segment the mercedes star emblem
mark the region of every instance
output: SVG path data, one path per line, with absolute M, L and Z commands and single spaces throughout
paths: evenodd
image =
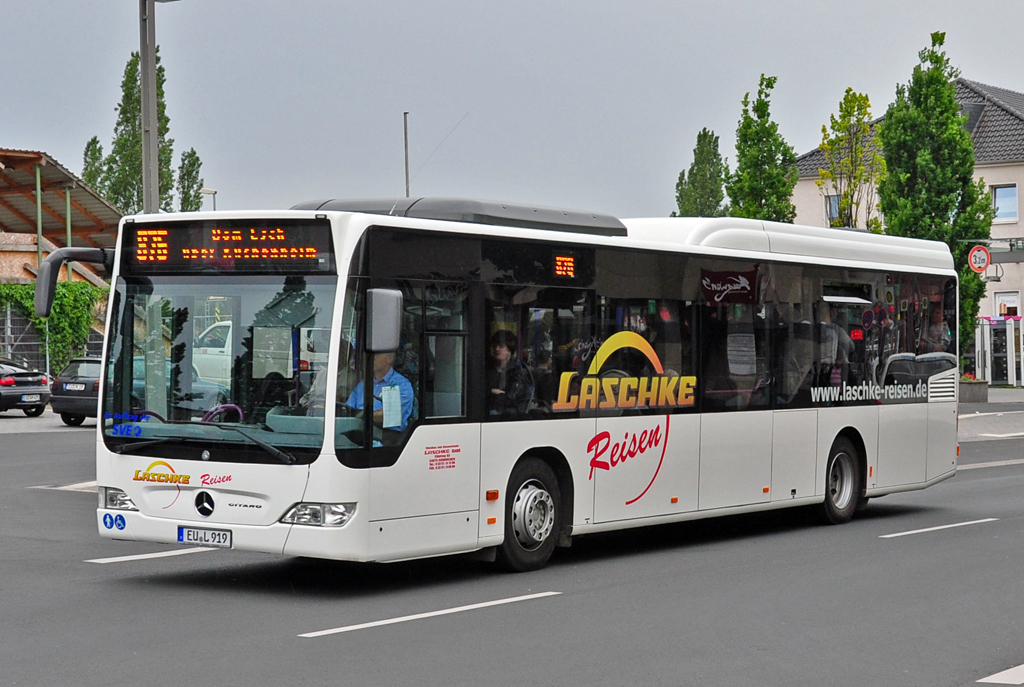
M 195 498 L 195 506 L 198 513 L 204 517 L 209 517 L 214 511 L 215 504 L 211 495 L 205 491 L 200 491 Z

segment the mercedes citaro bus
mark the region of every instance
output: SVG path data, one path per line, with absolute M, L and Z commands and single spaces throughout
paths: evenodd
M 104 262 L 111 277 L 96 446 L 99 533 L 104 537 L 359 561 L 391 561 L 482 550 L 513 570 L 537 569 L 574 535 L 812 504 L 829 523 L 844 523 L 870 498 L 927 487 L 955 475 L 957 459 L 957 277 L 950 251 L 940 243 L 844 230 L 738 219 L 617 219 L 608 215 L 458 199 L 405 199 L 311 202 L 283 211 L 135 215 L 121 220 L 115 250 L 67 248 L 54 251 L 40 269 L 36 308 L 48 314 L 57 272 L 65 259 Z M 204 381 L 200 337 L 222 331 L 223 372 Z M 223 388 L 214 397 L 201 391 L 213 383 Z

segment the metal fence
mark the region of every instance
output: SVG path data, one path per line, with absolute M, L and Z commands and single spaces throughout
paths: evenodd
M 29 319 L 16 308 L 9 304 L 0 308 L 0 357 L 10 359 L 28 369 L 43 370 L 53 373 L 57 370 L 47 370 L 47 353 L 38 332 Z M 99 357 L 102 353 L 103 335 L 95 330 L 91 330 L 84 351 L 80 354 Z

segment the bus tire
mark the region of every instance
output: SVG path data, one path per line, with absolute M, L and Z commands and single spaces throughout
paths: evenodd
M 557 543 L 560 524 L 560 490 L 555 474 L 547 463 L 537 457 L 525 457 L 518 462 L 512 471 L 506 494 L 504 543 L 498 548 L 497 558 L 502 567 L 515 572 L 523 572 L 539 569 L 547 563 Z
M 840 436 L 835 440 L 830 451 L 826 474 L 825 497 L 822 507 L 822 516 L 827 524 L 842 524 L 848 522 L 852 517 L 860 500 L 862 491 L 860 463 L 858 452 L 851 441 L 845 437 Z

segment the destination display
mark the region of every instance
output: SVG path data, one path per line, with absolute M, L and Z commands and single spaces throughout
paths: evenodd
M 244 220 L 233 219 L 216 221 L 127 224 L 125 228 L 123 252 L 123 269 L 130 274 L 227 272 L 238 273 L 333 273 L 334 264 L 329 221 L 325 219 L 309 220 Z

